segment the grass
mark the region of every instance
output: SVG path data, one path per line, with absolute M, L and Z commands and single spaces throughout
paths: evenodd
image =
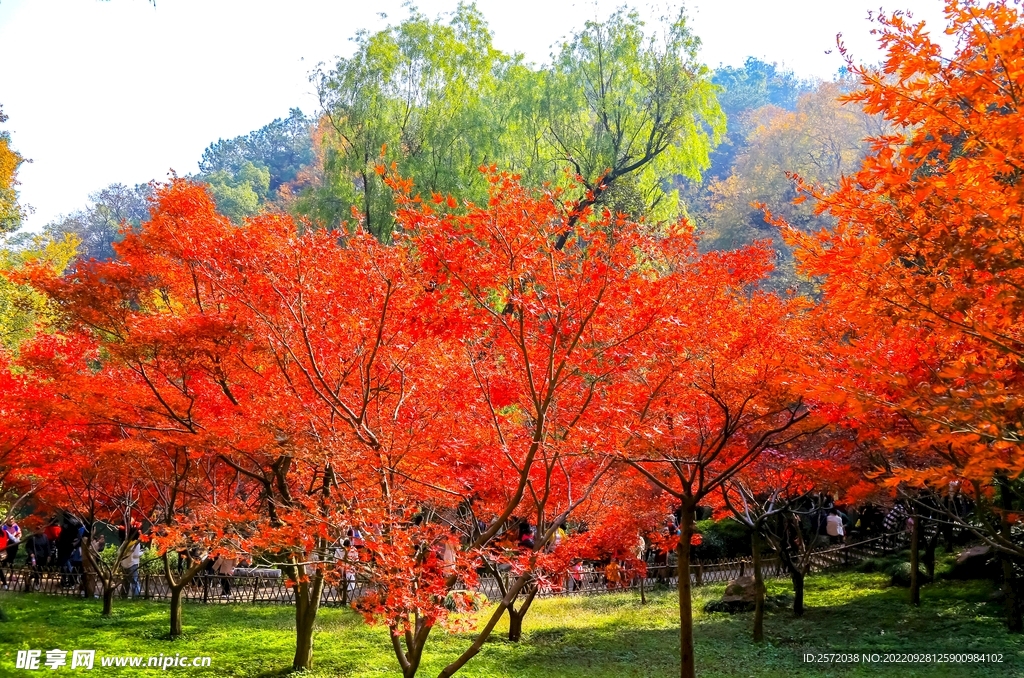
M 751 615 L 703 614 L 703 603 L 721 596 L 723 586 L 700 587 L 694 602 L 697 668 L 700 676 L 898 676 L 904 678 L 915 676 L 1024 676 L 1024 638 L 1008 634 L 1001 623 L 1002 606 L 989 601 L 994 586 L 987 582 L 937 582 L 922 589 L 922 607 L 915 609 L 906 604 L 906 590 L 889 588 L 886 574 L 850 572 L 809 577 L 806 594 L 807 613 L 797 620 L 788 609 L 766 615 L 766 643 L 758 648 L 750 642 Z M 208 669 L 169 669 L 182 675 L 269 678 L 286 674 L 292 660 L 294 624 L 290 606 L 185 605 L 183 638 L 168 641 L 166 604 L 115 600 L 114 616 L 101 618 L 99 601 L 69 600 L 40 595 L 8 594 L 1 599 L 9 620 L 0 623 L 0 676 L 34 675 L 14 669 L 17 649 L 95 649 L 99 655 L 209 655 L 213 664 Z M 662 677 L 678 674 L 678 631 L 676 599 L 671 591 L 652 593 L 643 607 L 635 593 L 537 600 L 525 622 L 523 641 L 516 645 L 503 640 L 503 626 L 459 675 L 479 677 L 576 678 Z M 306 676 L 400 676 L 384 629 L 366 626 L 351 610 L 323 609 L 315 639 L 315 669 Z M 803 653 L 944 652 L 1002 652 L 1003 664 L 845 664 L 828 666 L 803 662 Z M 450 635 L 434 631 L 419 675 L 432 677 L 470 643 L 470 635 Z M 158 675 L 163 671 L 99 667 L 98 659 L 94 675 Z M 769 581 L 769 595 L 788 593 L 786 581 Z

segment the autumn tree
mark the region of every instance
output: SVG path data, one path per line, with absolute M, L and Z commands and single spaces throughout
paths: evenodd
M 19 204 L 17 189 L 17 173 L 19 166 L 27 160 L 11 147 L 11 141 L 9 132 L 3 131 L 0 135 L 0 233 L 8 233 L 17 230 L 25 213 L 25 207 Z M 0 123 L 6 122 L 8 118 L 0 107 Z
M 832 425 L 814 435 L 807 435 L 780 450 L 769 449 L 721 485 L 721 497 L 710 496 L 709 503 L 747 528 L 751 538 L 752 568 L 757 590 L 755 602 L 753 636 L 755 642 L 763 642 L 764 592 L 762 569 L 762 553 L 766 546 L 774 552 L 790 575 L 794 593 L 793 611 L 796 616 L 804 614 L 804 583 L 813 563 L 813 556 L 822 546 L 818 520 L 832 507 L 833 496 L 851 503 L 864 497 L 858 493 L 865 481 L 860 469 L 853 465 L 858 453 L 848 431 Z M 824 417 L 820 407 L 816 417 L 820 423 Z
M 708 181 L 704 193 L 696 199 L 693 211 L 695 220 L 706 234 L 702 244 L 708 248 L 726 249 L 743 246 L 762 238 L 772 238 L 777 260 L 772 279 L 776 287 L 793 287 L 801 282 L 795 271 L 791 251 L 757 206 L 768 203 L 794 227 L 809 232 L 832 226 L 829 216 L 816 213 L 812 201 L 792 202 L 799 195 L 789 177 L 793 172 L 828 190 L 837 187 L 842 178 L 856 171 L 869 149 L 868 138 L 882 132 L 885 124 L 881 117 L 867 114 L 857 104 L 840 99 L 855 83 L 848 78 L 829 82 L 819 82 L 798 97 L 792 111 L 772 104 L 737 114 L 746 137 L 736 151 L 728 172 Z
M 819 210 L 837 221 L 834 231 L 803 238 L 790 229 L 805 274 L 822 277 L 826 311 L 843 339 L 834 348 L 844 367 L 819 385 L 856 412 L 879 407 L 908 422 L 907 428 L 894 430 L 881 438 L 890 452 L 890 462 L 879 468 L 890 486 L 964 492 L 977 504 L 976 518 L 965 525 L 1004 556 L 1009 624 L 1016 630 L 1022 629 L 1019 581 L 1014 568 L 1024 555 L 1020 538 L 1021 476 L 1024 466 L 1019 437 L 1021 392 L 1020 286 L 1024 257 L 1018 237 L 1022 210 L 1019 177 L 1023 171 L 1019 81 L 1024 67 L 1024 31 L 1019 8 L 1013 3 L 950 0 L 946 5 L 947 33 L 957 38 L 956 48 L 946 55 L 920 24 L 901 13 L 879 16 L 877 32 L 887 55 L 879 69 L 849 64 L 862 86 L 847 99 L 886 119 L 893 132 L 876 138 L 859 172 L 830 193 L 803 187 L 819 201 Z
M 438 216 L 425 209 L 402 212 L 399 223 L 416 235 L 416 249 L 424 253 L 424 266 L 445 292 L 445 298 L 474 321 L 473 339 L 467 340 L 459 358 L 470 368 L 477 392 L 483 436 L 500 454 L 487 471 L 509 479 L 497 494 L 481 495 L 481 508 L 492 523 L 477 539 L 485 546 L 512 515 L 535 526 L 535 537 L 516 568 L 517 576 L 485 628 L 486 633 L 508 607 L 513 640 L 536 592 L 538 564 L 561 524 L 591 494 L 608 467 L 611 451 L 604 412 L 620 401 L 625 372 L 666 302 L 658 297 L 647 298 L 651 303 L 637 303 L 637 286 L 645 284 L 638 246 L 651 247 L 645 227 L 605 212 L 589 220 L 563 205 L 561 191 L 534 196 L 507 175 L 491 174 L 492 196 L 487 208 L 470 208 L 465 215 Z M 478 651 L 487 634 L 482 632 L 464 656 L 448 666 L 442 675 L 451 675 Z M 517 609 L 512 603 L 523 586 L 527 590 Z
M 680 625 L 681 676 L 694 676 L 690 562 L 696 507 L 769 448 L 780 449 L 807 433 L 813 425 L 807 401 L 793 387 L 788 375 L 793 372 L 808 341 L 803 315 L 806 302 L 798 298 L 783 298 L 753 288 L 769 271 L 770 252 L 765 245 L 729 253 L 710 253 L 697 257 L 693 238 L 683 238 L 650 254 L 655 265 L 667 269 L 661 293 L 674 301 L 671 312 L 659 321 L 659 331 L 650 340 L 644 359 L 632 375 L 633 394 L 622 423 L 621 458 L 679 503 L 678 582 Z
M 16 243 L 8 242 L 9 247 L 0 248 L 0 344 L 5 349 L 16 353 L 19 346 L 33 336 L 41 329 L 50 328 L 55 318 L 56 310 L 46 297 L 30 285 L 19 281 L 19 273 L 28 266 L 45 266 L 57 274 L 63 273 L 76 256 L 78 240 L 73 236 L 52 239 L 40 236 L 29 238 L 15 238 Z

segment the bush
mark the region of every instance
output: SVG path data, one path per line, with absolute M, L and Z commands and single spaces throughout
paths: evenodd
M 750 536 L 746 527 L 731 519 L 717 521 L 711 520 L 698 521 L 695 525 L 696 529 L 702 536 L 702 544 L 693 549 L 693 558 L 700 560 L 709 561 L 727 558 L 733 558 L 746 557 L 750 555 Z
M 452 590 L 446 596 L 444 600 L 444 607 L 451 611 L 478 611 L 487 606 L 489 601 L 483 593 L 467 590 Z
M 910 586 L 911 571 L 911 564 L 908 562 L 901 562 L 890 567 L 887 573 L 891 578 L 890 582 L 892 586 L 897 586 L 906 588 Z M 919 576 L 920 583 L 928 583 L 932 580 L 928 576 L 924 566 L 919 564 L 918 570 Z

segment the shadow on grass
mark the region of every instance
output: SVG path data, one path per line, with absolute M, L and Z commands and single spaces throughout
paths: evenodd
M 818 577 L 809 581 L 806 613 L 798 618 L 789 610 L 770 611 L 765 618 L 766 642 L 758 647 L 751 642 L 752 614 L 698 613 L 695 631 L 698 675 L 705 676 L 957 676 L 1024 676 L 1024 637 L 1007 633 L 1002 623 L 1002 606 L 989 601 L 994 588 L 990 582 L 939 582 L 923 588 L 921 608 L 908 605 L 906 589 L 886 587 L 884 576 L 847 573 L 840 577 Z M 511 675 L 528 675 L 537 664 L 547 667 L 549 676 L 666 676 L 678 673 L 678 632 L 677 628 L 642 628 L 630 616 L 583 628 L 529 630 L 524 639 L 531 651 L 511 654 L 504 659 Z M 886 655 L 904 655 L 909 653 L 998 654 L 1003 661 L 992 663 L 885 662 Z M 829 665 L 805 661 L 805 654 L 856 654 L 857 661 Z M 769 594 L 788 592 L 784 582 L 770 582 Z M 695 612 L 710 598 L 703 590 L 694 602 Z M 876 662 L 863 663 L 864 654 L 880 656 Z
M 993 586 L 986 582 L 938 582 L 924 588 L 921 608 L 908 606 L 906 589 L 886 588 L 883 575 L 845 573 L 815 577 L 808 581 L 806 615 L 796 619 L 788 609 L 766 614 L 766 643 L 757 647 L 749 640 L 753 615 L 702 614 L 703 603 L 722 594 L 722 586 L 699 588 L 695 599 L 697 668 L 702 678 L 725 676 L 899 676 L 1024 676 L 1024 638 L 1006 633 L 1000 605 L 990 602 Z M 211 670 L 189 670 L 187 675 L 277 678 L 288 675 L 294 647 L 293 610 L 283 607 L 185 605 L 185 635 L 172 642 L 167 637 L 167 605 L 119 601 L 111 618 L 100 617 L 98 605 L 36 596 L 16 596 L 2 601 L 12 620 L 0 625 L 0 675 L 9 675 L 16 649 L 95 649 L 106 654 L 170 654 L 209 655 L 215 659 Z M 546 599 L 538 601 L 528 617 L 522 643 L 504 641 L 503 622 L 481 652 L 459 675 L 478 678 L 564 678 L 661 677 L 678 674 L 677 608 L 673 591 L 652 592 L 648 606 L 641 606 L 635 594 L 615 594 L 589 599 Z M 398 668 L 384 629 L 368 627 L 350 610 L 324 609 L 316 635 L 314 676 L 394 676 Z M 826 666 L 803 661 L 805 653 L 983 652 L 1003 653 L 1002 664 L 865 664 L 859 662 Z M 431 678 L 470 644 L 473 635 L 433 632 L 420 675 Z M 768 594 L 788 593 L 787 581 L 770 581 Z

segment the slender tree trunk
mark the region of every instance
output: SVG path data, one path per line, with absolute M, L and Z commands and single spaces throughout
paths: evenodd
M 182 595 L 183 587 L 173 585 L 170 589 L 171 598 L 170 599 L 170 639 L 178 638 L 182 633 Z
M 755 529 L 751 531 L 752 565 L 755 587 L 755 605 L 754 616 L 753 639 L 756 644 L 764 641 L 764 610 L 765 588 L 762 574 L 761 539 L 759 531 Z
M 438 678 L 450 678 L 478 653 L 491 634 L 495 625 L 512 603 L 519 592 L 529 582 L 531 575 L 527 573 L 517 578 L 499 603 L 497 608 L 491 614 L 483 629 L 478 633 L 472 645 L 455 660 L 449 664 L 438 674 Z M 393 637 L 392 641 L 396 649 L 396 654 L 404 668 L 400 646 L 397 638 Z
M 519 642 L 522 635 L 522 627 L 523 621 L 537 593 L 537 587 L 535 582 L 528 585 L 527 592 L 524 599 L 520 604 L 518 610 L 511 605 L 508 607 L 509 623 L 508 640 L 511 642 Z
M 305 581 L 299 581 L 302 574 L 296 566 L 293 573 L 296 582 L 295 589 L 296 649 L 293 661 L 293 670 L 298 671 L 311 669 L 313 665 L 313 635 L 315 622 L 319 608 L 323 585 L 323 576 L 319 571 Z
M 509 621 L 508 640 L 512 642 L 517 642 L 521 639 L 522 631 L 522 625 L 523 617 L 521 613 L 517 611 L 515 611 L 510 607 L 508 610 Z
M 168 585 L 170 593 L 170 639 L 179 638 L 182 633 L 182 600 L 184 588 L 188 585 L 205 565 L 205 559 L 200 559 L 182 573 L 182 577 L 175 579 L 170 564 L 169 555 L 165 552 L 162 558 L 164 569 L 164 578 Z
M 795 570 L 791 572 L 791 579 L 794 591 L 794 596 L 793 611 L 795 616 L 802 616 L 804 613 L 804 593 L 805 575 L 801 572 Z
M 921 516 L 914 513 L 912 517 L 913 522 L 911 539 L 910 586 L 910 601 L 912 605 L 920 606 L 920 578 L 919 574 L 920 556 Z
M 114 593 L 113 578 L 104 580 L 103 603 L 101 616 L 108 617 L 112 615 L 112 604 Z
M 939 535 L 939 530 L 936 530 L 934 534 L 929 538 L 925 538 L 925 544 L 924 563 L 929 579 L 934 579 L 935 573 L 935 556 Z
M 1000 552 L 1003 572 L 1003 587 L 1005 598 L 1007 627 L 1009 631 L 1016 633 L 1024 632 L 1024 601 L 1022 601 L 1020 587 L 1011 556 L 1004 552 Z M 1007 515 L 1013 508 L 1013 499 L 1007 482 L 1004 478 L 1000 485 L 1000 505 L 1003 510 L 1000 516 L 1000 528 L 1001 536 L 1008 541 L 1012 538 L 1011 527 Z
M 677 549 L 677 582 L 680 623 L 680 678 L 695 678 L 694 644 L 690 571 L 690 543 L 693 532 L 694 514 L 692 506 L 684 502 L 682 510 L 679 528 L 680 534 Z

